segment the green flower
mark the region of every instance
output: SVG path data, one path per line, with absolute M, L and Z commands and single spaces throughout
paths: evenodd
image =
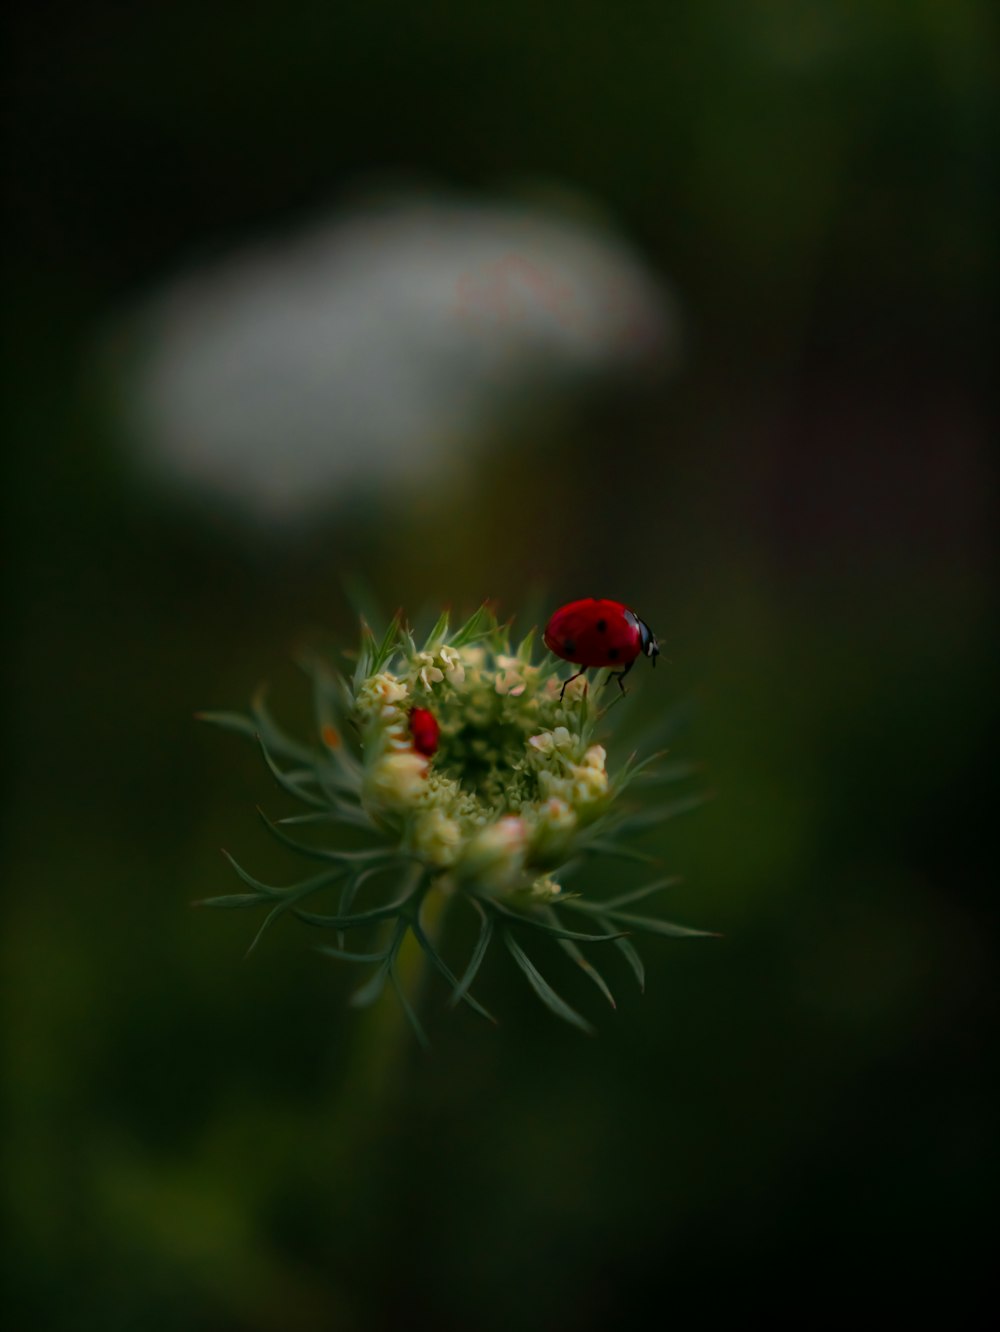
M 337 945 L 322 949 L 333 957 L 376 965 L 374 974 L 353 999 L 362 1004 L 375 1000 L 387 980 L 394 985 L 421 1039 L 424 1033 L 399 980 L 399 952 L 409 934 L 452 987 L 452 1004 L 462 1000 L 489 1017 L 470 989 L 494 938 L 501 938 L 540 998 L 559 1016 L 588 1031 L 591 1026 L 549 986 L 518 940 L 522 930 L 549 936 L 575 960 L 614 1005 L 609 988 L 579 946 L 614 942 L 643 986 L 644 968 L 627 935 L 637 930 L 676 936 L 704 933 L 629 911 L 631 904 L 675 881 L 662 879 L 607 901 L 566 891 L 561 881 L 585 855 L 636 856 L 623 840 L 629 831 L 660 820 L 661 810 L 642 815 L 621 808 L 620 796 L 659 756 L 608 773 L 606 748 L 594 738 L 604 714 L 583 676 L 562 691 L 561 663 L 551 656 L 533 661 L 533 631 L 513 650 L 506 630 L 485 606 L 453 633 L 444 614 L 420 647 L 397 618 L 379 640 L 365 624 L 352 680 L 311 661 L 318 740 L 307 746 L 285 734 L 258 698 L 249 717 L 207 713 L 206 719 L 256 738 L 274 777 L 309 810 L 266 826 L 285 845 L 326 865 L 322 872 L 285 887 L 263 884 L 232 862 L 250 892 L 210 899 L 205 905 L 269 907 L 259 934 L 285 911 L 337 934 Z M 441 956 L 429 921 L 461 898 L 480 916 L 479 939 L 460 977 Z M 382 938 L 373 953 L 346 949 L 345 936 L 367 930 Z M 359 897 L 391 882 L 388 901 L 358 909 Z M 336 907 L 322 914 L 305 907 L 306 900 L 333 891 Z M 316 825 L 323 840 L 300 842 L 287 826 Z M 362 848 L 346 847 L 336 827 L 366 834 Z M 416 744 L 413 715 L 422 720 L 420 745 Z M 675 763 L 665 776 L 680 777 L 687 771 Z M 675 802 L 671 812 L 696 801 Z

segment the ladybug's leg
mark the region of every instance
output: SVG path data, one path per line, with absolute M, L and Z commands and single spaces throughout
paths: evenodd
M 564 682 L 560 691 L 560 701 L 562 701 L 565 691 L 569 683 L 578 678 L 586 673 L 587 667 L 583 667 L 582 669 L 571 676 Z
M 616 678 L 622 695 L 624 696 L 626 692 L 623 682 L 624 679 L 631 669 L 634 663 L 634 659 L 626 665 L 622 671 L 618 672 L 610 671 L 604 685 L 608 684 L 611 678 Z

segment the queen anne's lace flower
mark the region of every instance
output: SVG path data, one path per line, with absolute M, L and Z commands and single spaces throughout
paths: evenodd
M 444 676 L 448 683 L 457 687 L 464 683 L 465 669 L 460 651 L 443 645 L 440 650 L 439 657 Z
M 411 665 L 417 681 L 428 689 L 445 678 L 442 670 L 436 665 L 433 654 L 426 652 L 422 652 L 416 655 Z
M 598 709 L 589 693 L 569 703 L 547 688 L 548 678 L 521 655 L 466 649 L 465 660 L 459 650 L 446 646 L 406 653 L 358 686 L 363 762 L 370 777 L 362 788 L 362 803 L 376 822 L 389 815 L 421 810 L 407 841 L 429 867 L 452 866 L 459 878 L 499 897 L 527 894 L 541 867 L 547 867 L 558 839 L 595 821 L 609 796 L 605 748 L 588 742 Z M 410 705 L 432 710 L 440 728 L 440 745 L 428 766 L 406 761 L 407 754 L 385 754 L 403 745 L 400 712 L 404 698 Z M 430 765 L 446 781 L 427 782 Z
M 617 937 L 640 981 L 643 972 L 633 948 L 618 937 L 623 928 L 672 933 L 698 933 L 566 892 L 560 878 L 579 857 L 616 847 L 615 800 L 644 765 L 627 764 L 615 777 L 608 776 L 606 748 L 592 738 L 601 717 L 595 691 L 582 677 L 569 684 L 561 698 L 560 664 L 552 657 L 532 663 L 530 635 L 515 653 L 492 615 L 484 608 L 449 638 L 444 616 L 421 647 L 395 622 L 378 643 L 367 629 L 352 681 L 339 679 L 322 666 L 314 667 L 318 729 L 325 742 L 314 752 L 285 736 L 258 702 L 252 724 L 225 714 L 214 720 L 257 732 L 280 784 L 311 807 L 316 822 L 353 824 L 376 841 L 354 851 L 327 846 L 301 847 L 331 864 L 330 870 L 285 890 L 269 888 L 238 870 L 254 891 L 241 897 L 240 904 L 271 903 L 269 920 L 291 906 L 312 923 L 345 931 L 397 920 L 381 957 L 385 975 L 394 976 L 399 946 L 410 928 L 459 996 L 484 1012 L 468 991 L 493 933 L 499 932 L 540 997 L 559 1015 L 584 1027 L 586 1022 L 550 989 L 509 930 L 518 923 L 554 936 L 610 998 L 606 986 L 576 944 Z M 479 946 L 460 980 L 441 959 L 421 921 L 422 905 L 435 890 L 448 899 L 464 896 L 478 909 L 483 923 Z M 391 872 L 409 876 L 405 895 L 381 907 L 356 904 L 370 882 Z M 438 728 L 436 740 L 417 751 L 409 719 L 414 708 L 430 711 Z M 340 892 L 331 914 L 302 911 L 302 899 L 329 886 Z M 599 932 L 574 931 L 554 912 L 557 906 L 589 918 Z M 290 834 L 270 825 L 285 844 L 296 845 Z M 354 749 L 341 738 L 355 737 Z
M 357 696 L 357 708 L 359 715 L 366 717 L 377 715 L 385 715 L 382 709 L 394 707 L 405 700 L 408 694 L 407 684 L 388 672 L 380 672 L 362 683 Z

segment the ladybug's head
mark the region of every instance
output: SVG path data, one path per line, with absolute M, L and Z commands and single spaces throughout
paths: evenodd
M 640 636 L 641 651 L 650 658 L 654 667 L 660 651 L 656 637 L 646 623 L 637 617 Z

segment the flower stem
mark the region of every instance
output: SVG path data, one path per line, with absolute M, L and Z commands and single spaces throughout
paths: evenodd
M 399 995 L 384 994 L 355 1030 L 353 1049 L 337 1081 L 337 1101 L 331 1139 L 336 1176 L 346 1182 L 359 1179 L 359 1167 L 364 1180 L 365 1206 L 356 1213 L 354 1223 L 362 1233 L 367 1225 L 373 1228 L 391 1193 L 396 1157 L 392 1146 L 406 1113 L 405 1099 L 412 1082 L 406 1075 L 417 1044 L 401 1000 L 404 996 L 414 1013 L 418 1012 L 426 982 L 428 957 L 412 934 L 408 933 L 397 959 Z M 421 906 L 420 925 L 435 948 L 447 902 L 446 895 L 426 884 L 421 895 L 420 876 L 427 872 L 418 866 L 410 883 Z
M 379 1119 L 379 1112 L 395 1101 L 402 1083 L 406 1060 L 400 1057 L 407 1045 L 415 1042 L 401 999 L 405 1000 L 415 1014 L 419 1014 L 428 968 L 428 957 L 411 932 L 407 934 L 397 957 L 396 974 L 400 996 L 385 995 L 369 1012 L 358 1030 L 353 1058 L 344 1080 L 355 1106 L 364 1108 L 373 1123 Z M 414 866 L 410 887 L 419 902 L 420 920 L 423 931 L 434 946 L 440 933 L 446 901 L 445 895 L 431 888 L 420 892 L 420 877 L 427 872 L 420 866 Z

